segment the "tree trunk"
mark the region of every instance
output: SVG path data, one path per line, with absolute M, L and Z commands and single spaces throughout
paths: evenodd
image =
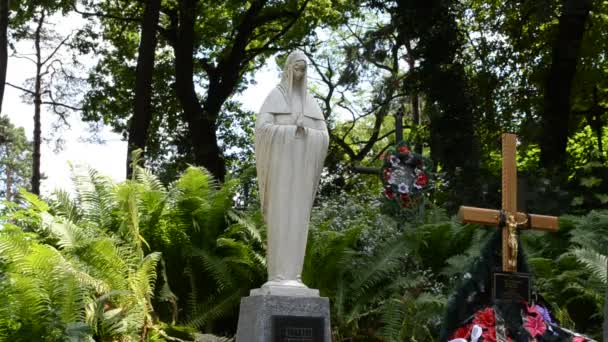
M 148 132 L 152 118 L 152 109 L 151 102 L 153 77 L 155 58 L 155 54 L 157 43 L 157 27 L 159 19 L 161 0 L 148 0 L 145 6 L 144 14 L 141 26 L 141 34 L 136 71 L 136 82 L 135 89 L 134 110 L 129 127 L 127 159 L 127 178 L 130 178 L 132 173 L 131 156 L 133 151 L 137 149 L 145 150 L 148 137 Z
M 542 116 L 542 125 L 545 129 L 540 141 L 541 152 L 540 157 L 540 164 L 546 168 L 556 168 L 564 161 L 569 130 L 569 123 L 571 108 L 570 99 L 572 84 L 574 79 L 586 22 L 592 6 L 592 0 L 562 0 L 562 13 L 559 19 L 558 34 L 553 46 L 552 57 L 552 63 L 546 81 L 546 87 L 544 99 L 544 106 Z
M 413 126 L 417 129 L 415 130 L 420 130 L 420 122 L 421 124 L 420 116 L 420 112 L 419 95 L 417 91 L 411 95 L 411 102 L 413 114 Z M 417 136 L 419 137 L 414 147 L 414 151 L 419 154 L 423 154 L 423 149 L 422 140 L 420 139 L 420 135 Z
M 179 26 L 176 32 L 177 36 L 174 45 L 176 81 L 176 93 L 182 107 L 185 120 L 188 126 L 189 135 L 192 145 L 194 161 L 208 170 L 219 180 L 223 181 L 226 173 L 224 160 L 217 141 L 215 115 L 206 111 L 202 107 L 195 89 L 194 80 L 194 30 L 196 9 L 198 1 L 190 0 L 180 0 L 179 7 Z
M 416 130 L 420 129 L 421 120 L 420 113 L 420 108 L 419 93 L 417 89 L 413 89 L 411 95 L 412 116 L 413 126 Z M 408 40 L 405 45 L 408 53 L 406 60 L 408 64 L 408 71 L 413 73 L 415 69 L 415 58 L 412 54 L 411 42 Z M 419 137 L 418 140 L 414 146 L 414 151 L 419 154 L 422 154 L 423 150 L 422 140 Z
M 9 0 L 0 0 L 0 113 L 2 113 L 3 96 L 4 94 L 6 78 L 8 55 L 8 42 L 7 38 L 8 24 L 9 4 Z
M 33 160 L 31 184 L 32 188 L 32 193 L 39 195 L 40 191 L 41 172 L 40 168 L 41 154 L 41 126 L 42 84 L 42 71 L 43 63 L 41 53 L 41 33 L 45 18 L 45 14 L 42 10 L 35 33 L 34 43 L 36 54 L 36 70 L 34 94 L 34 121 L 33 144 Z
M 292 20 L 274 37 L 276 41 L 288 33 L 289 29 L 301 15 L 309 0 L 305 0 L 297 12 L 287 10 L 263 12 L 268 0 L 251 1 L 249 6 L 233 29 L 234 37 L 230 39 L 230 43 L 216 60 L 216 65 L 209 64 L 205 59 L 197 59 L 197 66 L 201 66 L 208 75 L 207 93 L 202 104 L 195 90 L 194 71 L 194 44 L 196 40 L 194 31 L 198 0 L 178 0 L 178 14 L 169 13 L 172 28 L 167 34 L 175 53 L 176 93 L 183 110 L 183 117 L 188 126 L 189 136 L 192 146 L 192 156 L 195 163 L 205 167 L 222 182 L 226 174 L 224 157 L 218 143 L 216 131 L 218 117 L 224 103 L 233 94 L 250 62 L 260 55 L 273 49 L 261 48 L 255 52 L 247 51 L 248 44 L 259 33 L 256 29 L 281 18 Z
M 420 89 L 428 100 L 430 123 L 430 138 L 431 156 L 448 174 L 462 180 L 453 182 L 457 186 L 451 190 L 457 195 L 450 202 L 450 206 L 455 208 L 462 203 L 480 204 L 478 179 L 480 153 L 478 140 L 475 130 L 475 100 L 471 93 L 464 65 L 458 62 L 460 52 L 464 43 L 453 9 L 455 2 L 437 0 L 431 1 L 418 0 L 414 1 L 398 1 L 401 34 L 405 37 L 420 39 L 414 51 L 415 55 L 420 61 L 420 66 L 415 69 L 415 75 L 419 81 Z

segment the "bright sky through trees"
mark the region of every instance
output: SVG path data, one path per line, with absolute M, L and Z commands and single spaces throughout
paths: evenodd
M 70 165 L 88 165 L 117 181 L 124 179 L 124 161 L 126 157 L 126 142 L 122 140 L 121 136 L 111 131 L 110 127 L 101 127 L 98 136 L 103 143 L 91 141 L 91 134 L 88 125 L 80 119 L 80 115 L 76 113 L 68 118 L 70 127 L 60 128 L 54 135 L 54 139 L 49 139 L 43 143 L 41 161 L 42 173 L 46 177 L 42 182 L 41 189 L 42 193 L 48 193 L 57 188 L 66 189 L 72 189 L 70 177 Z M 270 59 L 268 64 L 256 73 L 255 77 L 257 84 L 251 86 L 236 98 L 243 103 L 245 109 L 257 112 L 261 105 L 267 92 L 278 82 L 279 72 L 274 59 Z M 33 105 L 22 102 L 22 92 L 12 87 L 6 87 L 4 110 L 16 127 L 25 127 L 28 139 L 32 139 L 33 123 Z M 13 57 L 8 61 L 7 82 L 20 86 L 29 78 L 34 76 L 35 70 L 34 65 L 27 60 Z M 56 117 L 48 107 L 43 107 L 42 126 L 43 136 L 50 137 L 54 125 L 58 122 Z M 62 34 L 68 32 L 83 20 L 78 16 L 73 16 L 72 20 L 63 19 L 53 28 Z M 27 54 L 32 48 L 32 44 L 28 42 L 20 42 L 17 46 L 20 53 Z M 55 150 L 55 141 L 59 137 L 65 142 L 60 150 Z M 83 62 L 85 69 L 93 66 L 93 61 Z

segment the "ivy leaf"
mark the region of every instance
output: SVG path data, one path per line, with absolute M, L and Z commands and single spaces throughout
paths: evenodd
M 583 204 L 584 200 L 583 196 L 578 196 L 574 198 L 573 198 L 571 202 L 571 205 L 574 206 L 578 206 Z
M 608 194 L 595 194 L 595 197 L 599 199 L 602 204 L 604 204 L 608 203 Z
M 592 177 L 585 177 L 580 180 L 580 184 L 585 187 L 590 188 L 594 187 L 598 185 L 602 182 L 602 179 L 596 177 L 590 176 Z

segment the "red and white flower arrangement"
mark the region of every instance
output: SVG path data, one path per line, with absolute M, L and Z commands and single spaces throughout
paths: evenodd
M 388 149 L 383 158 L 384 162 L 381 174 L 384 189 L 383 193 L 386 200 L 396 204 L 401 208 L 410 207 L 431 185 L 431 181 L 427 171 L 429 162 L 427 162 L 419 155 L 411 151 L 410 147 L 405 142 L 401 142 L 394 147 Z
M 455 330 L 450 337 L 449 342 L 497 342 L 496 329 L 496 315 L 493 307 L 487 307 L 475 313 L 472 320 Z M 523 327 L 527 333 L 529 341 L 544 340 L 543 337 L 559 334 L 557 326 L 552 320 L 547 309 L 538 305 L 529 306 L 524 304 L 525 308 L 522 312 Z M 568 334 L 570 341 L 575 342 L 591 342 L 591 340 L 579 335 Z M 512 341 L 511 336 L 506 336 L 507 341 Z

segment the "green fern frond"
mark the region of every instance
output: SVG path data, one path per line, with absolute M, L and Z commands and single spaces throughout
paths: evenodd
M 229 267 L 223 259 L 223 258 L 218 255 L 214 255 L 203 249 L 192 247 L 191 255 L 201 261 L 204 271 L 210 274 L 218 286 L 218 292 L 226 288 L 233 288 L 232 277 Z
M 120 223 L 119 227 L 119 231 L 123 236 L 123 240 L 132 242 L 134 247 L 140 258 L 143 257 L 143 252 L 141 246 L 142 243 L 149 248 L 148 244 L 140 233 L 139 210 L 139 197 L 137 185 L 127 180 L 126 182 L 116 187 L 115 193 L 118 207 L 121 209 L 119 219 Z
M 153 174 L 149 169 L 143 168 L 137 165 L 134 169 L 134 176 L 137 182 L 142 185 L 146 191 L 150 191 L 162 193 L 166 193 L 166 189 L 164 185 L 157 176 Z
M 244 242 L 240 241 L 230 238 L 217 238 L 217 246 L 220 250 L 224 256 L 223 259 L 226 262 L 237 264 L 241 264 L 249 266 L 254 266 L 257 260 L 249 258 L 252 254 L 250 253 L 251 249 L 250 245 L 249 245 Z
M 214 300 L 211 304 L 200 306 L 196 315 L 189 320 L 188 325 L 201 329 L 205 327 L 209 323 L 227 315 L 227 313 L 233 311 L 239 305 L 242 293 L 236 291 L 232 293 L 227 293 L 227 296 L 218 300 Z
M 112 211 L 116 206 L 115 202 L 114 183 L 107 177 L 100 174 L 94 169 L 88 168 L 83 172 L 78 168 L 72 168 L 72 179 L 77 195 L 77 203 L 81 206 L 83 217 L 86 221 L 96 223 L 100 229 L 108 229 L 112 224 Z
M 239 232 L 245 232 L 248 238 L 252 239 L 256 242 L 261 243 L 262 239 L 261 233 L 255 223 L 250 220 L 249 217 L 244 215 L 240 212 L 233 209 L 228 209 L 226 212 L 227 217 L 233 221 L 237 224 L 232 226 L 228 233 L 230 235 L 235 234 Z
M 55 216 L 61 217 L 65 219 L 70 222 L 78 223 L 81 217 L 80 209 L 77 204 L 75 200 L 73 200 L 68 192 L 63 190 L 55 190 L 52 194 L 52 200 L 50 203 L 52 211 Z
M 62 248 L 73 248 L 83 244 L 90 238 L 86 231 L 75 225 L 72 221 L 51 215 L 47 213 L 41 213 L 42 223 L 42 228 L 53 237 L 58 239 L 58 245 Z
M 559 221 L 567 221 L 575 227 L 570 233 L 571 237 L 570 241 L 584 247 L 591 248 L 604 255 L 608 255 L 608 211 L 606 210 L 596 211 L 592 211 L 585 216 L 577 217 L 570 217 Z
M 107 238 L 103 238 L 94 240 L 81 250 L 79 257 L 86 265 L 87 272 L 96 278 L 104 281 L 106 285 L 110 288 L 119 290 L 128 288 L 128 286 L 125 274 L 136 268 L 133 257 L 131 256 L 128 248 L 117 246 L 115 242 Z
M 576 248 L 572 250 L 572 252 L 580 263 L 584 265 L 586 269 L 590 271 L 591 273 L 605 284 L 608 284 L 608 257 L 589 249 L 583 248 Z
M 32 242 L 23 232 L 17 228 L 13 229 L 8 229 L 5 225 L 4 229 L 0 233 L 0 257 L 8 261 L 13 261 L 23 259 L 25 255 L 29 254 Z
M 81 285 L 76 278 L 68 276 L 63 276 L 55 278 L 58 280 L 57 289 L 54 294 L 59 301 L 58 305 L 59 309 L 58 311 L 62 321 L 65 325 L 83 322 L 85 318 L 83 308 L 85 304 L 87 293 L 87 289 L 81 286 Z
M 199 302 L 199 296 L 198 291 L 190 262 L 184 268 L 184 273 L 188 278 L 189 282 L 189 286 L 190 292 L 189 290 L 187 299 L 188 307 L 188 313 L 191 317 L 197 314 L 197 306 Z
M 350 286 L 351 290 L 350 295 L 352 301 L 356 302 L 370 289 L 382 281 L 387 279 L 398 265 L 397 260 L 407 252 L 407 243 L 402 239 L 387 243 L 385 247 L 379 248 L 380 252 L 376 255 L 368 260 L 366 264 L 361 267 L 361 272 L 355 273 L 354 280 Z
M 169 285 L 169 280 L 166 271 L 167 267 L 164 259 L 161 255 L 160 262 L 161 267 L 160 269 L 160 273 L 162 281 L 161 288 L 158 294 L 158 299 L 161 301 L 165 301 L 176 302 L 178 298 L 172 291 Z
M 232 338 L 215 336 L 215 335 L 206 334 L 202 334 L 197 336 L 197 341 L 204 342 L 232 342 L 235 340 Z
M 140 298 L 152 297 L 154 294 L 154 288 L 156 284 L 157 275 L 156 268 L 161 256 L 161 252 L 155 252 L 147 255 L 142 261 L 140 266 L 130 279 L 132 291 Z
M 404 306 L 400 300 L 396 298 L 392 298 L 384 302 L 381 319 L 384 324 L 380 331 L 380 335 L 388 341 L 399 341 L 402 334 L 403 322 L 406 316 L 404 309 Z
M 175 186 L 188 196 L 200 197 L 204 198 L 208 197 L 211 192 L 215 192 L 219 187 L 219 185 L 210 172 L 203 168 L 191 166 L 186 169 L 176 182 Z
M 46 212 L 50 209 L 49 208 L 48 204 L 39 198 L 38 196 L 23 189 L 20 189 L 19 192 L 20 196 L 36 210 L 40 212 Z
M 70 341 L 87 342 L 94 342 L 95 340 L 92 335 L 93 335 L 94 331 L 88 324 L 81 322 L 75 322 L 73 323 L 68 323 L 65 330 L 65 338 Z

